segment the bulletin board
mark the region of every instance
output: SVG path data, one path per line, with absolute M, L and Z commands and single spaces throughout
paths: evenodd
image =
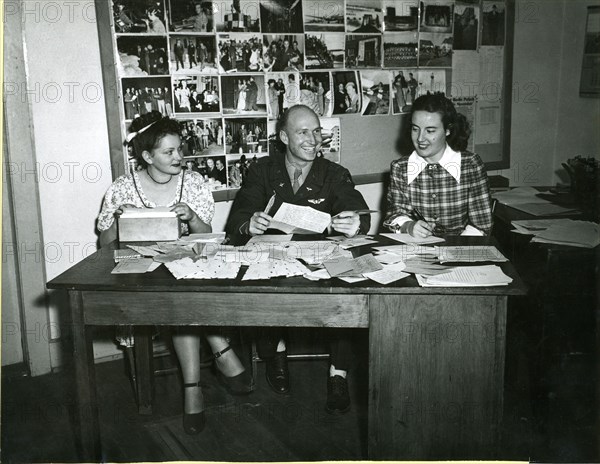
M 381 181 L 389 170 L 390 162 L 413 149 L 409 134 L 411 103 L 423 93 L 441 92 L 453 100 L 459 112 L 465 114 L 473 129 L 468 148 L 481 156 L 489 170 L 509 167 L 514 0 L 255 0 L 103 0 L 96 3 L 113 172 L 114 178 L 136 168 L 123 144 L 131 119 L 148 111 L 158 111 L 179 121 L 182 132 L 182 150 L 187 167 L 201 172 L 218 200 L 232 199 L 241 182 L 239 169 L 274 151 L 276 119 L 289 107 L 298 104 L 310 106 L 321 118 L 326 141 L 320 154 L 349 168 L 357 184 Z M 216 176 L 213 165 L 225 168 Z

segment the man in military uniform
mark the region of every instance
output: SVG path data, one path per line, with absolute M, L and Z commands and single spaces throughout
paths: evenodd
M 370 224 L 370 216 L 359 216 L 356 211 L 368 208 L 362 195 L 355 188 L 348 170 L 322 157 L 317 157 L 323 140 L 319 118 L 310 108 L 297 104 L 284 113 L 279 121 L 278 135 L 285 148 L 285 153 L 262 158 L 252 164 L 233 205 L 226 228 L 233 237 L 247 237 L 264 234 L 269 228 L 272 217 L 264 211 L 271 197 L 275 194 L 275 203 L 269 213 L 276 211 L 283 202 L 309 207 L 334 215 L 331 225 L 332 230 L 349 237 L 368 232 Z M 330 341 L 330 366 L 326 410 L 331 413 L 342 413 L 348 411 L 350 406 L 346 376 L 347 370 L 352 360 L 351 348 L 347 329 L 331 329 L 328 334 Z M 275 392 L 285 394 L 290 390 L 286 348 L 282 328 L 265 329 L 258 341 L 259 354 L 266 361 L 267 381 Z

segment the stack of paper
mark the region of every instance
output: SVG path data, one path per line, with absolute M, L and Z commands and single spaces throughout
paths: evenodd
M 511 230 L 511 232 L 528 235 L 536 235 L 539 231 L 544 230 L 553 225 L 558 225 L 571 222 L 574 220 L 563 218 L 559 219 L 544 219 L 524 220 L 512 221 L 511 223 L 515 229 Z
M 132 274 L 152 272 L 161 265 L 161 263 L 155 262 L 150 258 L 139 258 L 137 259 L 128 259 L 118 262 L 111 272 L 113 274 Z
M 594 248 L 600 244 L 600 233 L 598 224 L 584 221 L 570 221 L 572 222 L 552 225 L 545 230 L 538 232 L 532 240 L 532 242 L 548 243 L 589 248 Z
M 534 203 L 541 204 L 550 204 L 550 202 L 537 196 L 540 192 L 536 189 L 532 187 L 519 187 L 506 191 L 493 193 L 493 197 L 501 203 L 506 205 L 513 206 L 521 204 L 530 204 Z
M 439 255 L 439 260 L 441 263 L 450 262 L 465 262 L 469 263 L 478 262 L 505 262 L 509 260 L 494 246 L 448 246 L 444 247 L 438 247 Z
M 343 236 L 326 237 L 327 239 L 336 242 L 340 247 L 344 249 L 348 249 L 365 245 L 370 245 L 376 242 L 372 237 L 365 235 L 358 235 L 351 238 L 347 238 Z
M 500 266 L 494 265 L 480 266 L 458 267 L 451 268 L 448 272 L 432 276 L 415 275 L 419 283 L 422 287 L 476 287 L 499 286 L 507 285 L 513 280 L 501 271 Z

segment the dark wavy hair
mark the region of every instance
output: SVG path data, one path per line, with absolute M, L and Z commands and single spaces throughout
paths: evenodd
M 466 150 L 471 132 L 469 124 L 466 118 L 463 114 L 457 112 L 451 100 L 447 98 L 441 93 L 423 95 L 417 98 L 412 105 L 412 115 L 417 111 L 424 111 L 432 113 L 440 113 L 444 129 L 450 132 L 446 139 L 447 143 L 453 150 L 460 151 Z
M 158 146 L 163 138 L 167 135 L 174 135 L 181 136 L 181 130 L 178 122 L 168 117 L 163 117 L 161 113 L 157 111 L 152 111 L 134 119 L 131 124 L 129 130 L 130 134 L 137 133 L 129 142 L 125 141 L 125 145 L 132 148 L 132 155 L 137 161 L 139 167 L 145 170 L 148 166 L 147 162 L 143 159 L 142 153 L 145 151 L 150 151 Z

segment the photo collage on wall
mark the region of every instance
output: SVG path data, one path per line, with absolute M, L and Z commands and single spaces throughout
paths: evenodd
M 497 72 L 503 55 L 504 35 L 504 0 L 252 0 L 110 0 L 112 5 L 116 65 L 123 105 L 123 132 L 136 116 L 155 110 L 179 120 L 182 131 L 182 149 L 187 167 L 202 173 L 213 190 L 239 188 L 249 164 L 277 149 L 276 121 L 287 108 L 299 104 L 311 107 L 321 119 L 325 137 L 321 155 L 339 163 L 344 118 L 395 115 L 408 112 L 417 96 L 430 92 L 442 92 L 453 98 L 476 124 L 477 89 L 467 96 L 464 90 Z M 478 55 L 485 49 L 486 65 Z

